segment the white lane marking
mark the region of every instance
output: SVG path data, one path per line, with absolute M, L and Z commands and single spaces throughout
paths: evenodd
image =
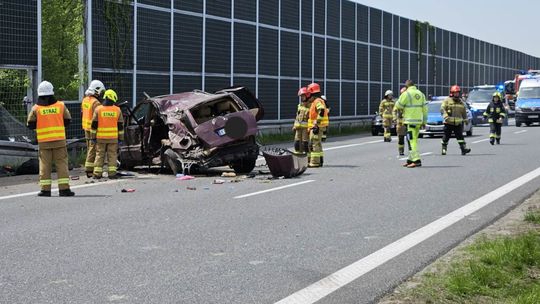
M 522 131 L 517 131 L 513 133 L 515 134 L 519 134 L 527 132 L 529 130 L 520 130 Z
M 284 189 L 301 185 L 313 182 L 316 180 L 307 180 L 305 181 L 296 183 L 278 187 L 260 191 L 247 194 L 234 197 L 234 199 L 237 199 L 244 198 L 257 195 Z
M 333 150 L 347 148 L 372 144 L 376 143 L 383 142 L 383 140 L 376 140 L 374 141 L 365 142 L 359 143 L 346 145 L 333 147 L 325 148 L 323 148 L 324 151 L 328 151 Z
M 311 285 L 275 303 L 277 304 L 311 304 L 323 298 L 394 258 L 440 232 L 498 199 L 525 184 L 540 176 L 540 167 L 490 192 L 460 208 L 442 217 L 396 241 L 347 266 Z
M 106 182 L 101 182 L 90 184 L 79 185 L 75 186 L 71 186 L 70 189 L 77 189 L 95 186 L 102 185 L 108 185 L 117 183 L 121 181 L 122 180 L 110 180 Z M 35 191 L 33 192 L 29 192 L 11 195 L 5 196 L 0 197 L 0 200 L 3 200 L 27 196 L 36 195 L 40 192 L 39 191 Z M 56 192 L 59 190 L 56 188 L 51 190 L 51 191 Z
M 479 140 L 471 143 L 474 144 L 482 142 L 491 140 L 488 138 L 484 138 L 486 139 Z
M 432 152 L 424 152 L 426 153 L 421 153 L 420 156 L 430 155 L 434 153 Z M 405 158 L 401 158 L 398 160 L 406 160 L 409 158 L 407 157 L 403 157 Z

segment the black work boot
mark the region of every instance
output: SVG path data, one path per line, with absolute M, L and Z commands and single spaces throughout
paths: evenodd
M 110 179 L 119 179 L 119 177 L 118 173 L 113 173 L 115 174 L 109 174 L 108 177 Z
M 400 156 L 404 156 L 404 148 L 399 148 L 399 154 Z
M 300 141 L 294 141 L 294 145 L 295 153 L 301 153 Z
M 495 141 L 495 139 L 494 138 L 490 138 L 490 144 L 493 145 L 494 145 Z
M 461 154 L 463 155 L 467 155 L 466 154 L 471 152 L 471 149 L 466 147 L 466 145 L 462 144 L 464 145 L 460 145 L 461 150 Z
M 59 190 L 59 196 L 64 197 L 70 197 L 75 195 L 76 194 L 69 189 L 65 189 L 63 190 Z
M 309 146 L 308 142 L 303 142 L 303 153 L 306 154 L 309 152 Z
M 37 196 L 42 197 L 51 197 L 51 191 L 49 190 L 50 191 L 45 190 L 41 190 L 37 195 Z
M 320 158 L 320 167 L 323 167 L 324 159 L 324 158 L 322 155 Z
M 497 138 L 496 141 L 497 145 L 500 145 L 500 138 Z
M 441 155 L 446 155 L 447 153 L 447 145 L 444 145 L 443 143 L 441 151 Z
M 87 170 L 86 175 L 87 178 L 92 178 L 93 176 L 93 172 L 91 171 L 88 172 Z

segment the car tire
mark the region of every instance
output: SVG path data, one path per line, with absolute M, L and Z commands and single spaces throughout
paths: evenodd
M 371 132 L 372 136 L 378 136 L 379 133 L 378 130 L 377 130 L 373 128 L 372 128 Z
M 169 167 L 173 173 L 175 175 L 179 173 L 183 173 L 183 167 L 182 162 L 178 159 L 178 155 L 171 149 L 167 149 L 164 153 L 164 157 Z
M 466 132 L 466 135 L 469 137 L 473 135 L 473 129 L 471 128 L 470 130 Z
M 233 162 L 231 165 L 232 169 L 238 174 L 246 174 L 252 172 L 255 167 L 257 158 L 245 158 L 238 161 Z
M 516 121 L 516 127 L 521 127 L 522 125 L 523 124 L 519 121 Z
M 424 136 L 425 135 L 420 133 L 418 136 L 419 138 L 423 138 Z
M 525 123 L 527 127 L 531 126 L 532 123 L 531 122 L 527 122 Z

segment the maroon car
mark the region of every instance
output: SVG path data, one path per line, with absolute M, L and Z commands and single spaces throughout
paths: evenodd
M 144 165 L 161 165 L 170 167 L 174 173 L 187 173 L 196 168 L 202 170 L 212 167 L 229 166 L 239 173 L 248 173 L 252 171 L 259 153 L 259 148 L 255 140 L 258 129 L 257 122 L 263 117 L 263 108 L 255 96 L 245 87 L 232 87 L 212 93 L 196 90 L 191 92 L 153 97 L 140 102 L 134 109 L 126 114 L 125 140 L 120 147 L 119 160 L 122 167 L 127 168 Z

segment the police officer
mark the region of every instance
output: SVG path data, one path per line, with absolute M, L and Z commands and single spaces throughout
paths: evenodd
M 308 154 L 309 150 L 308 118 L 309 114 L 309 106 L 310 108 L 309 99 L 310 96 L 306 87 L 301 87 L 298 92 L 298 96 L 301 98 L 301 102 L 298 104 L 296 116 L 293 127 L 293 131 L 295 131 L 295 137 L 294 147 L 296 153 L 303 153 Z
M 448 142 L 453 132 L 460 146 L 462 156 L 465 155 L 471 151 L 466 145 L 463 134 L 463 125 L 468 123 L 466 108 L 465 104 L 462 100 L 460 94 L 461 90 L 458 85 L 451 86 L 449 97 L 442 102 L 441 109 L 441 113 L 443 117 L 444 129 L 444 134 L 442 140 L 442 155 L 446 155 Z
M 486 109 L 483 115 L 487 118 L 490 125 L 490 144 L 494 146 L 494 143 L 500 144 L 501 135 L 501 131 L 504 120 L 506 117 L 506 110 L 502 101 L 502 96 L 500 92 L 495 92 L 492 96 L 492 100 Z
M 310 95 L 311 103 L 309 112 L 308 125 L 310 140 L 310 160 L 309 167 L 322 167 L 324 162 L 324 154 L 322 146 L 322 136 L 329 124 L 328 110 L 324 101 L 321 97 L 322 95 L 320 90 L 320 86 L 316 83 L 312 83 L 307 87 Z
M 102 177 L 105 155 L 107 155 L 108 165 L 108 177 L 112 179 L 117 178 L 117 151 L 119 142 L 123 141 L 124 133 L 123 117 L 120 108 L 114 105 L 118 100 L 116 92 L 110 89 L 105 91 L 103 99 L 103 104 L 97 107 L 94 113 L 91 125 L 92 140 L 96 142 L 96 157 L 93 175 L 94 178 L 99 179 Z
M 28 116 L 27 125 L 30 129 L 35 129 L 36 131 L 39 150 L 39 181 L 41 190 L 37 196 L 51 197 L 51 192 L 52 180 L 51 175 L 53 163 L 55 164 L 57 173 L 59 193 L 60 196 L 73 196 L 76 194 L 70 190 L 69 181 L 68 156 L 67 151 L 65 127 L 69 125 L 71 118 L 69 111 L 63 102 L 59 101 L 55 98 L 53 85 L 47 81 L 42 81 L 38 87 L 38 100 L 37 104 L 33 106 Z
M 393 120 L 396 126 L 396 131 L 398 138 L 398 151 L 400 156 L 404 155 L 405 140 L 407 132 L 406 127 L 403 122 L 403 111 L 394 106 L 393 111 Z M 400 90 L 400 94 L 402 94 L 406 91 L 406 87 L 404 87 Z M 409 151 L 410 149 L 410 144 L 408 138 L 407 140 L 409 147 Z
M 101 105 L 102 95 L 105 90 L 105 87 L 101 81 L 97 80 L 93 80 L 90 84 L 81 103 L 82 125 L 83 130 L 84 130 L 87 148 L 87 153 L 85 165 L 85 169 L 87 177 L 92 177 L 93 175 L 94 164 L 96 155 L 96 149 L 94 144 L 92 140 L 91 131 L 91 124 L 93 117 L 94 112 L 97 107 Z
M 382 101 L 380 102 L 379 109 L 379 114 L 383 118 L 384 136 L 384 142 L 391 142 L 391 129 L 393 121 L 393 112 L 394 106 L 393 93 L 391 90 L 387 90 Z
M 407 129 L 407 135 L 410 142 L 410 150 L 407 162 L 402 166 L 412 168 L 418 167 L 422 165 L 417 143 L 420 129 L 426 124 L 427 120 L 428 107 L 427 106 L 425 95 L 419 90 L 417 88 L 412 80 L 407 80 L 405 84 L 407 88 L 401 95 L 395 106 L 398 110 L 403 112 L 403 122 Z

